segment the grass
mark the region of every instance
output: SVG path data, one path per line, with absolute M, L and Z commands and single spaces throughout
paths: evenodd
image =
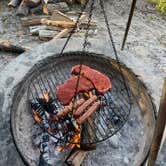
M 165 15 L 166 15 L 166 0 L 150 0 L 148 1 L 154 4 L 155 4 L 156 9 L 161 13 Z

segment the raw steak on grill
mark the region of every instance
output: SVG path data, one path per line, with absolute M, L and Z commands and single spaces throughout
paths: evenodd
M 98 94 L 103 94 L 109 90 L 112 86 L 112 85 L 109 78 L 105 75 L 100 72 L 89 67 L 85 65 L 82 65 L 81 72 L 80 74 L 92 82 Z M 80 70 L 80 65 L 77 65 L 72 67 L 71 72 L 73 74 L 78 75 Z
M 58 86 L 56 91 L 56 95 L 58 99 L 61 103 L 62 105 L 66 105 L 69 104 L 73 97 L 74 97 L 75 93 L 76 86 L 78 78 L 78 76 L 74 76 L 65 81 L 62 85 Z M 88 92 L 93 89 L 94 89 L 94 87 L 92 83 L 87 78 L 80 76 L 79 85 L 78 84 L 77 94 L 83 92 Z

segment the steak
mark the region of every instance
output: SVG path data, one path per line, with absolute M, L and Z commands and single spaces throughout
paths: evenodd
M 56 95 L 58 99 L 61 103 L 62 105 L 66 105 L 69 104 L 73 97 L 74 97 L 75 93 L 76 86 L 77 84 L 78 76 L 74 76 L 65 81 L 62 85 L 58 86 L 56 91 Z M 78 84 L 77 94 L 83 92 L 88 92 L 93 89 L 94 89 L 94 87 L 92 83 L 87 78 L 80 76 L 79 85 Z
M 82 76 L 86 78 L 92 82 L 98 94 L 103 94 L 109 90 L 112 86 L 112 85 L 109 78 L 105 75 L 100 72 L 89 67 L 85 65 L 82 65 L 81 72 L 80 71 L 80 65 L 75 65 L 77 66 L 73 66 L 71 70 L 71 73 L 77 75 L 80 73 Z

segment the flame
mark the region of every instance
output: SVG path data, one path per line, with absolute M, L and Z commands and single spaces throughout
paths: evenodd
M 63 148 L 62 146 L 57 146 L 57 149 L 55 149 L 59 152 L 60 152 L 64 149 Z
M 79 148 L 80 148 L 79 139 L 80 141 L 80 128 L 77 124 L 77 127 L 76 127 L 78 131 L 79 132 L 75 133 L 73 137 L 69 140 L 69 143 L 66 143 L 64 146 L 64 147 L 60 145 L 61 146 L 57 146 L 56 150 L 59 152 L 61 152 L 65 149 L 69 148 L 72 149 L 76 146 Z M 75 143 L 74 144 L 70 143 L 71 142 Z
M 49 92 L 50 91 L 46 92 L 42 94 L 41 93 L 39 97 L 41 98 L 44 98 L 46 103 L 47 102 L 49 101 Z
M 32 110 L 32 112 L 34 116 L 35 121 L 40 122 L 42 120 L 35 111 L 36 110 Z

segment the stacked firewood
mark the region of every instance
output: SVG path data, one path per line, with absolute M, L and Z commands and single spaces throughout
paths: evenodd
M 39 7 L 37 6 L 42 6 L 44 11 L 45 12 L 47 13 L 46 5 L 48 4 L 49 0 L 11 0 L 8 5 L 10 7 L 18 7 L 17 14 L 20 15 L 28 15 L 31 9 L 34 8 Z M 66 0 L 66 2 L 71 3 L 77 2 L 83 4 L 85 3 L 85 0 Z M 51 2 L 53 2 L 52 0 Z M 55 1 L 56 3 L 56 0 Z
M 65 13 L 58 10 L 54 10 L 51 15 L 44 15 L 28 17 L 22 18 L 22 25 L 25 26 L 29 26 L 30 34 L 33 36 L 38 36 L 40 40 L 48 41 L 49 40 L 53 38 L 59 38 L 68 37 L 68 35 L 72 32 L 74 33 L 73 36 L 77 36 L 81 37 L 85 35 L 88 25 L 88 18 L 86 15 L 86 13 L 83 13 L 79 20 L 77 24 L 77 26 L 74 31 L 72 31 L 76 23 L 79 14 L 74 12 L 65 12 Z M 93 36 L 93 37 L 97 35 L 97 25 L 96 21 L 92 20 L 90 23 L 89 30 L 88 32 L 89 36 Z
M 68 3 L 64 2 L 51 1 L 51 2 L 47 0 L 12 0 L 9 4 L 9 6 L 14 7 L 18 7 L 17 12 L 18 15 L 26 16 L 27 17 L 25 17 L 21 18 L 22 24 L 24 26 L 28 26 L 29 28 L 30 34 L 33 36 L 39 36 L 39 39 L 42 40 L 47 41 L 53 38 L 59 38 L 68 37 L 71 32 L 73 32 L 73 35 L 81 37 L 85 35 L 87 28 L 88 27 L 89 27 L 89 36 L 96 36 L 97 32 L 97 28 L 96 30 L 97 25 L 96 21 L 92 20 L 91 19 L 90 26 L 88 26 L 88 17 L 85 12 L 83 13 L 78 22 L 77 21 L 79 15 L 79 13 L 77 12 L 70 11 L 68 4 L 69 3 L 76 2 L 76 0 L 66 0 Z M 76 21 L 77 22 L 77 26 L 74 31 L 72 31 L 74 26 L 75 26 Z M 81 3 L 85 3 L 84 2 L 83 0 L 77 0 L 77 2 Z M 31 16 L 27 16 L 27 15 L 31 13 Z

